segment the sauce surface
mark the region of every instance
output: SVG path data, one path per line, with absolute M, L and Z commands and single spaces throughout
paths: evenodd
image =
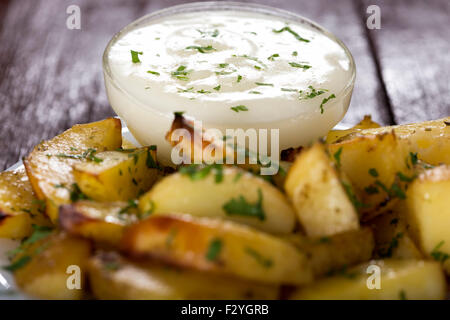
M 310 118 L 311 114 L 321 115 L 327 113 L 327 107 L 340 100 L 340 94 L 352 78 L 351 62 L 346 52 L 337 42 L 306 25 L 285 21 L 276 17 L 248 12 L 210 11 L 204 14 L 192 13 L 175 15 L 157 20 L 122 35 L 109 50 L 108 59 L 112 74 L 117 83 L 141 103 L 162 114 L 170 114 L 175 111 L 184 111 L 188 115 L 212 125 L 216 124 L 222 127 L 228 124 L 246 126 L 296 118 Z

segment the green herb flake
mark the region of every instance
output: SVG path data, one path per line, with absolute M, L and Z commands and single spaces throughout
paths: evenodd
M 219 85 L 213 88 L 215 91 L 219 91 L 221 89 L 221 85 Z
M 450 258 L 450 255 L 442 251 L 440 251 L 440 248 L 444 245 L 445 241 L 442 241 L 438 243 L 432 251 L 430 255 L 435 260 L 442 263 L 446 261 L 446 260 Z
M 225 68 L 230 65 L 227 63 L 222 63 L 218 65 L 220 66 L 218 67 L 223 68 Z
M 343 185 L 348 197 L 353 204 L 354 206 L 357 210 L 359 209 L 368 206 L 363 203 L 359 201 L 351 185 L 347 183 L 342 181 L 342 185 Z
M 242 75 L 238 75 L 237 78 L 236 82 L 239 83 L 242 79 L 243 78 Z
M 280 56 L 278 53 L 274 53 L 276 54 L 273 54 L 267 58 L 268 60 L 272 61 L 276 60 L 274 59 Z
M 213 45 L 203 46 L 196 46 L 192 45 L 194 46 L 189 46 L 184 49 L 188 49 L 197 50 L 198 52 L 203 54 L 208 53 L 212 51 L 213 51 L 217 50 L 211 46 Z
M 246 106 L 242 105 L 237 105 L 239 106 L 231 107 L 230 109 L 236 112 L 244 111 L 248 111 L 248 108 Z
M 261 92 L 252 90 L 253 91 L 249 91 L 249 94 L 263 94 Z
M 273 261 L 269 259 L 264 257 L 257 251 L 251 248 L 247 247 L 246 246 L 245 251 L 246 253 L 252 257 L 261 265 L 265 268 L 269 268 L 273 266 Z
M 278 30 L 273 29 L 273 32 L 276 33 L 288 32 L 294 36 L 297 40 L 305 42 L 309 42 L 311 41 L 302 37 L 297 33 L 290 28 L 289 26 L 286 26 Z
M 369 186 L 365 188 L 364 189 L 367 194 L 377 194 L 379 193 L 379 189 L 375 186 L 371 185 L 372 186 Z
M 160 73 L 156 71 L 148 70 L 147 73 L 155 75 L 160 76 Z
M 271 83 L 264 83 L 260 82 L 256 82 L 254 83 L 258 86 L 273 86 L 271 87 L 275 86 Z
M 335 94 L 331 94 L 328 98 L 324 98 L 322 101 L 321 105 L 320 106 L 320 113 L 322 114 L 324 113 L 324 109 L 323 107 L 326 103 L 332 99 L 336 98 Z
M 378 252 L 379 256 L 383 258 L 392 257 L 393 251 L 394 249 L 398 247 L 399 243 L 399 240 L 405 235 L 401 232 L 399 232 L 392 238 L 387 248 L 388 249 L 380 249 Z
M 3 269 L 8 271 L 13 272 L 23 267 L 31 261 L 31 257 L 27 255 L 25 256 L 24 256 L 19 259 L 11 264 L 7 266 L 4 266 Z
M 258 189 L 258 200 L 254 203 L 250 203 L 241 195 L 237 198 L 233 198 L 227 202 L 223 205 L 223 209 L 226 213 L 226 214 L 231 216 L 235 215 L 251 217 L 254 217 L 262 221 L 265 220 L 266 216 L 262 206 L 263 196 L 261 189 Z
M 211 261 L 215 261 L 218 257 L 222 249 L 223 245 L 222 241 L 220 239 L 216 238 L 217 239 L 214 239 L 210 242 L 209 247 L 205 256 L 207 260 Z
M 371 176 L 374 177 L 378 177 L 379 175 L 376 169 L 374 168 L 370 168 L 368 171 Z
M 130 50 L 132 61 L 134 63 L 139 63 L 141 62 L 139 58 L 139 55 L 143 55 L 143 52 L 133 51 L 135 50 Z
M 138 207 L 138 203 L 137 200 L 129 199 L 128 202 L 127 206 L 126 206 L 119 211 L 119 214 L 122 214 L 129 213 L 129 210 L 134 209 Z
M 335 160 L 337 168 L 340 168 L 341 164 L 341 156 L 343 148 L 344 147 L 340 147 L 333 155 L 333 157 Z
M 410 152 L 410 154 L 409 152 L 410 158 L 412 165 L 416 165 L 418 162 L 418 160 L 417 153 Z
M 72 187 L 70 191 L 70 199 L 72 202 L 76 202 L 80 200 L 88 200 L 89 198 L 88 196 L 84 194 L 76 183 L 75 183 L 71 185 L 73 186 Z
M 399 299 L 402 300 L 407 300 L 406 294 L 405 290 L 400 290 L 399 295 Z
M 298 52 L 297 51 L 293 51 L 292 54 L 292 56 L 298 56 Z
M 188 74 L 191 72 L 188 70 L 186 70 L 187 67 L 183 65 L 180 65 L 176 70 L 171 73 L 172 76 L 180 80 L 184 81 L 188 81 L 189 79 Z

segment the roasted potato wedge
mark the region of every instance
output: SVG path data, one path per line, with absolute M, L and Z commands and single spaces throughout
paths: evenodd
M 331 130 L 328 134 L 326 139 L 326 143 L 330 144 L 335 142 L 339 139 L 348 135 L 352 133 L 356 133 L 361 131 L 365 129 L 378 128 L 380 128 L 380 125 L 372 120 L 370 115 L 366 115 L 358 124 L 349 129 L 343 130 Z
M 312 271 L 305 255 L 288 242 L 270 235 L 227 221 L 223 221 L 218 219 L 196 218 L 187 215 L 179 216 L 159 216 L 151 217 L 132 226 L 126 231 L 122 239 L 122 248 L 123 252 L 135 258 L 152 258 L 179 266 L 221 274 L 225 274 L 263 283 L 282 284 L 294 284 L 301 285 L 312 281 Z
M 58 217 L 58 206 L 69 203 L 79 195 L 78 189 L 75 184 L 72 166 L 78 163 L 86 161 L 98 161 L 95 154 L 102 151 L 114 150 L 120 147 L 122 142 L 121 127 L 120 119 L 110 118 L 102 121 L 85 124 L 77 125 L 48 141 L 44 141 L 37 145 L 24 162 L 25 167 L 33 189 L 38 199 L 45 200 L 46 206 L 46 213 L 54 223 Z
M 45 215 L 45 203 L 38 200 L 34 195 L 31 186 L 23 168 L 15 171 L 6 171 L 0 173 L 0 238 L 21 239 L 30 235 L 32 231 L 32 224 L 43 226 L 48 226 L 52 225 Z
M 96 242 L 114 246 L 118 245 L 122 236 L 126 226 L 130 225 L 138 220 L 137 209 L 137 205 L 134 201 L 126 202 L 117 202 L 111 203 L 87 201 L 80 201 L 75 203 L 61 206 L 60 209 L 59 220 L 61 228 L 71 234 L 94 240 Z
M 79 299 L 83 298 L 85 291 L 85 270 L 86 264 L 90 255 L 91 248 L 90 243 L 86 240 L 71 237 L 65 234 L 52 232 L 43 228 L 35 230 L 35 233 L 17 249 L 17 253 L 13 259 L 11 265 L 5 268 L 15 273 L 14 274 L 16 283 L 27 295 L 43 299 Z M 70 277 L 72 272 L 71 267 L 79 268 L 80 285 L 79 289 L 70 289 L 67 283 L 72 283 Z
M 369 129 L 360 131 L 355 134 L 351 134 L 342 138 L 344 140 L 351 140 L 356 138 L 356 136 L 368 136 L 377 135 L 385 133 L 394 132 L 400 145 L 407 149 L 407 151 L 416 154 L 419 160 L 432 165 L 446 164 L 450 164 L 450 116 L 446 118 L 418 123 Z
M 374 239 L 373 234 L 370 228 L 364 228 L 357 230 L 353 230 L 325 237 L 317 237 L 311 238 L 296 234 L 284 238 L 290 241 L 300 250 L 308 256 L 315 276 L 319 277 L 341 269 L 347 266 L 350 266 L 370 260 L 374 246 Z
M 299 289 L 292 295 L 291 299 L 298 300 L 389 300 L 409 299 L 413 300 L 420 299 L 444 299 L 446 294 L 446 286 L 445 277 L 439 264 L 431 261 L 415 260 L 403 260 L 388 259 L 384 260 L 372 261 L 347 270 L 343 270 L 338 274 L 334 276 L 320 280 L 309 286 Z M 377 275 L 373 270 L 369 269 L 371 265 L 380 267 L 380 285 L 379 289 L 375 288 L 376 280 L 372 279 Z M 375 286 L 369 290 L 369 284 Z
M 218 276 L 201 272 L 154 264 L 138 264 L 128 261 L 113 253 L 100 253 L 90 261 L 89 271 L 90 283 L 94 296 L 99 299 L 118 300 L 165 300 L 206 299 L 220 299 L 224 300 L 233 299 L 277 299 L 279 291 L 278 286 L 264 285 L 238 279 Z
M 143 193 L 149 190 L 158 177 L 158 166 L 156 160 L 156 146 L 150 146 L 136 149 L 115 151 L 107 151 L 95 154 L 97 158 L 103 160 L 99 162 L 92 161 L 79 163 L 74 166 L 73 172 L 76 182 L 83 193 L 93 200 L 102 201 L 126 201 L 130 199 L 135 199 Z
M 359 208 L 362 220 L 367 220 L 393 207 L 398 199 L 404 199 L 406 182 L 411 178 L 412 174 L 409 156 L 403 145 L 399 144 L 395 134 L 392 132 L 387 132 L 382 134 L 374 135 L 356 136 L 355 138 L 329 145 L 328 148 L 336 163 L 346 175 L 355 187 L 355 191 L 359 197 L 361 201 Z
M 380 215 L 369 221 L 367 225 L 371 227 L 374 232 L 376 246 L 375 247 L 375 257 L 380 258 L 409 259 L 415 259 L 419 260 L 423 258 L 423 256 L 411 238 L 409 232 L 409 225 L 405 216 L 402 212 L 402 210 L 397 209 L 398 205 L 394 209 Z
M 285 189 L 288 196 L 293 204 L 300 222 L 303 228 L 308 236 L 327 236 L 346 231 L 359 229 L 359 220 L 357 212 L 344 187 L 343 183 L 326 152 L 324 147 L 320 142 L 310 148 L 302 151 L 295 161 L 288 173 L 285 183 Z M 350 189 L 350 184 L 346 184 Z
M 406 204 L 406 212 L 408 221 L 411 225 L 411 230 L 413 237 L 423 253 L 436 260 L 443 263 L 447 273 L 450 274 L 450 208 L 449 204 L 450 186 L 450 166 L 441 166 L 428 170 L 419 176 L 410 186 L 407 193 Z
M 268 232 L 280 233 L 289 233 L 295 228 L 295 213 L 283 193 L 266 181 L 238 168 L 223 167 L 218 164 L 204 167 L 185 167 L 186 170 L 166 177 L 159 182 L 146 194 L 139 199 L 139 208 L 142 213 L 162 214 L 171 213 L 185 213 L 198 216 L 223 218 L 246 224 Z

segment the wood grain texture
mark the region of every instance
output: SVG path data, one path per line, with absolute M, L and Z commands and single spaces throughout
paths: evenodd
M 385 86 L 396 124 L 436 119 L 450 115 L 450 35 L 449 31 L 450 19 L 450 0 L 433 0 L 429 1 L 413 0 L 377 0 L 364 0 L 365 8 L 370 4 L 377 4 L 381 10 L 381 30 L 371 30 L 367 33 L 373 42 L 381 73 L 381 80 Z
M 3 151 L 0 156 L 0 170 L 7 168 L 29 152 L 40 140 L 49 138 L 77 123 L 92 121 L 113 115 L 106 98 L 103 81 L 101 59 L 104 48 L 111 37 L 124 26 L 133 20 L 150 12 L 170 6 L 193 1 L 177 0 L 13 0 L 0 0 L 0 147 Z M 319 22 L 343 40 L 352 52 L 356 61 L 358 73 L 354 94 L 349 112 L 343 121 L 350 123 L 357 122 L 364 114 L 371 113 L 377 121 L 386 124 L 397 121 L 434 118 L 448 115 L 448 68 L 448 55 L 440 55 L 439 51 L 449 53 L 445 29 L 439 27 L 446 24 L 442 11 L 446 9 L 447 0 L 436 0 L 428 3 L 427 8 L 415 0 L 410 8 L 406 1 L 385 2 L 381 6 L 392 8 L 393 13 L 383 13 L 383 28 L 374 35 L 365 28 L 365 15 L 363 6 L 356 0 L 322 0 L 318 1 L 298 0 L 260 0 L 255 2 L 293 11 Z M 82 30 L 70 30 L 66 28 L 66 8 L 73 3 L 81 7 Z M 406 9 L 419 12 L 421 8 L 433 14 L 433 19 L 420 19 L 416 27 L 407 18 L 395 18 Z M 394 110 L 395 120 L 388 108 L 390 102 L 398 110 Z M 431 37 L 436 32 L 439 39 L 436 43 L 425 37 Z M 400 35 L 392 35 L 388 30 L 395 30 Z M 447 80 L 435 85 L 435 79 Z M 413 93 L 405 93 L 404 89 L 413 89 Z M 398 41 L 403 47 L 395 49 Z M 383 76 L 384 84 L 378 77 Z M 380 61 L 374 60 L 380 55 Z M 389 47 L 390 42 L 394 48 Z

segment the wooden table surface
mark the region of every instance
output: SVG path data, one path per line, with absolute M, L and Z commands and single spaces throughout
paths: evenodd
M 124 26 L 140 16 L 170 6 L 191 1 L 173 0 L 0 0 L 0 151 L 0 170 L 7 168 L 29 152 L 40 140 L 49 138 L 77 123 L 97 120 L 113 115 L 105 94 L 101 65 L 102 53 L 109 39 Z M 365 0 L 262 0 L 250 1 L 289 10 L 314 20 L 326 27 L 344 41 L 354 55 L 357 68 L 356 84 L 349 112 L 343 121 L 350 124 L 356 123 L 366 114 L 371 114 L 374 119 L 383 124 L 392 124 L 434 119 L 450 115 L 450 33 L 448 27 L 450 23 L 450 0 L 387 0 L 383 1 Z M 373 3 L 381 8 L 381 30 L 370 30 L 366 27 L 367 7 Z M 81 8 L 81 30 L 70 30 L 66 27 L 67 7 L 74 4 Z

